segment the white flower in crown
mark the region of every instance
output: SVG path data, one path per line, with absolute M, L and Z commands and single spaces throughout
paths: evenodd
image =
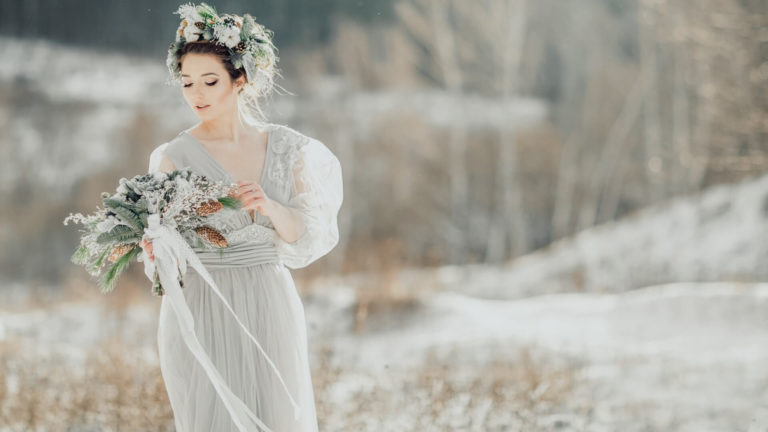
M 214 27 L 214 38 L 216 39 L 230 48 L 234 48 L 241 41 L 240 34 L 240 28 L 235 25 L 231 26 L 221 22 Z
M 184 37 L 187 41 L 197 41 L 200 33 L 200 30 L 194 25 L 189 25 L 189 24 L 183 29 Z
M 194 27 L 194 22 L 204 22 L 203 17 L 197 12 L 197 7 L 191 4 L 186 4 L 179 6 L 177 12 L 181 17 L 182 19 L 186 19 L 188 24 Z

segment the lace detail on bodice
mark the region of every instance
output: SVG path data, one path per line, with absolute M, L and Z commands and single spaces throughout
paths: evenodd
M 239 229 L 235 230 L 224 235 L 229 244 L 236 244 L 245 242 L 270 243 L 274 243 L 277 233 L 275 230 L 259 224 L 251 224 Z
M 276 232 L 271 226 L 265 226 L 256 222 L 250 223 L 250 217 L 246 211 L 233 209 L 224 208 L 219 212 L 209 216 L 204 225 L 212 228 L 220 232 L 227 240 L 230 245 L 252 241 L 259 243 L 264 242 L 273 243 Z M 184 236 L 187 241 L 192 247 L 202 249 L 217 249 L 213 246 L 210 246 L 195 233 L 191 231 L 187 231 Z

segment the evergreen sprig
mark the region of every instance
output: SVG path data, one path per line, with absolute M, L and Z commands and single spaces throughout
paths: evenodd
M 111 292 L 116 284 L 117 278 L 123 271 L 127 269 L 131 262 L 141 251 L 140 247 L 136 246 L 127 253 L 120 257 L 106 272 L 101 280 L 100 289 L 102 293 Z
M 229 195 L 233 186 L 214 181 L 184 168 L 165 173 L 144 174 L 128 179 L 122 178 L 116 192 L 112 195 L 104 191 L 101 195 L 104 207 L 89 215 L 71 214 L 64 221 L 65 226 L 69 220 L 84 224 L 85 228 L 78 247 L 71 256 L 71 262 L 85 267 L 90 275 L 100 277 L 99 286 L 103 294 L 113 290 L 119 277 L 142 252 L 140 245 L 151 214 L 159 214 L 162 224 L 173 228 L 180 233 L 195 232 L 195 228 L 208 225 L 208 219 L 216 214 L 198 215 L 194 210 L 204 203 L 214 200 L 222 204 L 221 208 L 240 209 L 243 203 Z M 158 296 L 164 293 L 156 276 L 151 291 Z M 223 242 L 215 247 L 221 252 L 229 245 Z M 106 266 L 108 257 L 112 264 Z

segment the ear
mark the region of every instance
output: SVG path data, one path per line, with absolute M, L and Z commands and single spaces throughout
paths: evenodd
M 246 83 L 246 79 L 245 75 L 243 75 L 236 79 L 234 83 L 238 93 L 242 92 L 244 88 Z

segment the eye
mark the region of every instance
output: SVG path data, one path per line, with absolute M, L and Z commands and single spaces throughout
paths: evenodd
M 187 84 L 184 84 L 183 87 L 189 87 L 193 84 L 191 83 Z
M 209 83 L 205 83 L 209 86 L 212 86 L 216 84 L 219 81 L 217 80 Z

